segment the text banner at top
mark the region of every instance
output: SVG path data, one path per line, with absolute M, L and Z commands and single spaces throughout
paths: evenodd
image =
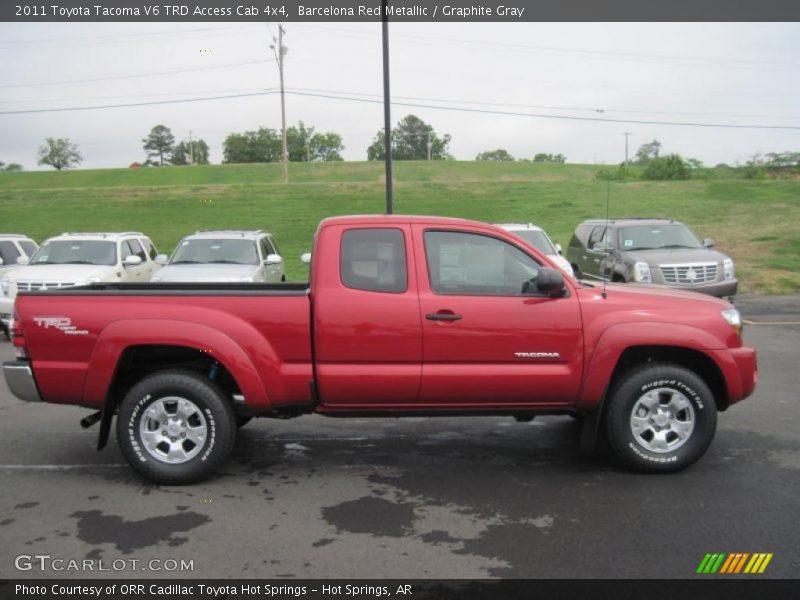
M 800 0 L 672 0 L 661 2 L 637 0 L 449 0 L 442 2 L 426 0 L 389 0 L 385 15 L 390 21 L 405 22 L 648 22 L 739 22 L 800 21 Z M 283 1 L 197 0 L 162 4 L 139 0 L 4 0 L 0 5 L 0 21 L 7 22 L 302 22 L 380 21 L 384 17 L 381 0 L 291 0 Z

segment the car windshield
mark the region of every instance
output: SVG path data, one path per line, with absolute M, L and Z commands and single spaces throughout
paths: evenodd
M 658 225 L 640 225 L 621 228 L 619 232 L 619 248 L 625 251 L 658 249 L 665 248 L 701 248 L 702 244 L 695 234 L 687 227 L 681 224 L 660 224 Z
M 246 239 L 228 239 L 198 238 L 185 240 L 181 242 L 170 260 L 170 264 L 242 264 L 253 265 L 258 264 L 258 255 L 255 241 Z
M 549 239 L 541 230 L 523 230 L 521 231 L 513 231 L 514 234 L 523 239 L 535 247 L 543 253 L 547 255 L 553 255 L 557 253 Z
M 44 243 L 30 260 L 30 264 L 75 264 L 104 265 L 111 266 L 116 264 L 116 244 L 110 241 L 90 240 L 57 240 Z

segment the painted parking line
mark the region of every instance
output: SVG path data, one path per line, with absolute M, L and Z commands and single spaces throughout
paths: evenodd
M 744 319 L 743 322 L 744 324 L 756 326 L 796 326 L 800 325 L 800 321 L 784 321 L 776 322 L 768 321 L 770 322 L 758 321 L 753 321 Z

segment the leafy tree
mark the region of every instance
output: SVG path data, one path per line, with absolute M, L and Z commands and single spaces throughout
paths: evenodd
M 767 153 L 765 157 L 765 164 L 767 168 L 785 170 L 800 167 L 800 152 L 788 152 L 776 153 Z
M 653 141 L 642 145 L 637 151 L 633 162 L 635 164 L 644 166 L 650 161 L 659 157 L 661 148 L 661 143 L 657 140 L 654 139 Z
M 689 158 L 685 160 L 687 167 L 693 170 L 702 169 L 704 166 L 702 161 L 698 159 L 694 158 Z
M 562 154 L 538 153 L 534 157 L 533 162 L 556 163 L 566 163 L 566 157 Z
M 687 163 L 679 154 L 672 154 L 665 156 L 660 156 L 649 159 L 643 172 L 643 178 L 651 180 L 678 180 L 689 179 L 691 175 L 690 168 Z
M 170 163 L 174 165 L 179 165 L 198 164 L 205 165 L 209 164 L 209 148 L 206 142 L 202 139 L 198 139 L 190 142 L 182 141 L 175 146 L 170 159 Z
M 307 127 L 301 120 L 297 126 L 287 128 L 287 151 L 290 162 L 327 161 L 339 161 L 343 160 L 340 152 L 344 149 L 341 136 L 335 132 L 317 133 L 314 127 Z
M 261 127 L 257 130 L 231 134 L 226 137 L 223 143 L 223 163 L 243 163 L 278 162 L 281 157 L 281 134 L 273 129 Z
M 439 135 L 434 131 L 433 127 L 414 115 L 406 115 L 392 130 L 392 155 L 395 160 L 424 160 L 428 158 L 428 146 L 430 142 L 430 157 L 434 160 L 452 159 L 447 149 L 452 138 L 449 134 Z M 367 160 L 385 160 L 385 130 L 379 129 L 372 143 L 367 150 Z
M 51 165 L 58 170 L 75 166 L 80 163 L 83 159 L 76 145 L 70 142 L 69 138 L 46 138 L 45 144 L 40 147 L 38 153 L 38 165 Z
M 7 172 L 18 172 L 24 170 L 23 166 L 21 164 L 15 163 L 8 163 L 3 170 Z
M 499 148 L 499 149 L 489 151 L 485 151 L 477 155 L 475 161 L 514 161 L 514 158 L 507 150 Z
M 332 132 L 326 133 L 315 133 L 311 138 L 309 142 L 309 156 L 311 161 L 342 161 L 343 159 L 341 152 L 345 148 L 342 142 L 342 138 L 339 134 Z
M 159 163 L 162 167 L 164 164 L 165 155 L 170 155 L 174 149 L 175 139 L 170 129 L 163 125 L 156 125 L 151 130 L 147 137 L 142 140 L 144 144 L 143 148 L 147 153 L 148 159 L 155 157 L 159 157 Z

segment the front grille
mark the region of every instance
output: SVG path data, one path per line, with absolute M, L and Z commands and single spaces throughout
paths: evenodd
M 688 264 L 664 264 L 659 266 L 665 283 L 672 284 L 697 284 L 715 281 L 717 279 L 718 267 L 716 263 L 692 263 Z
M 17 281 L 17 292 L 30 291 L 37 291 L 41 290 L 65 288 L 74 286 L 75 282 L 42 281 Z

